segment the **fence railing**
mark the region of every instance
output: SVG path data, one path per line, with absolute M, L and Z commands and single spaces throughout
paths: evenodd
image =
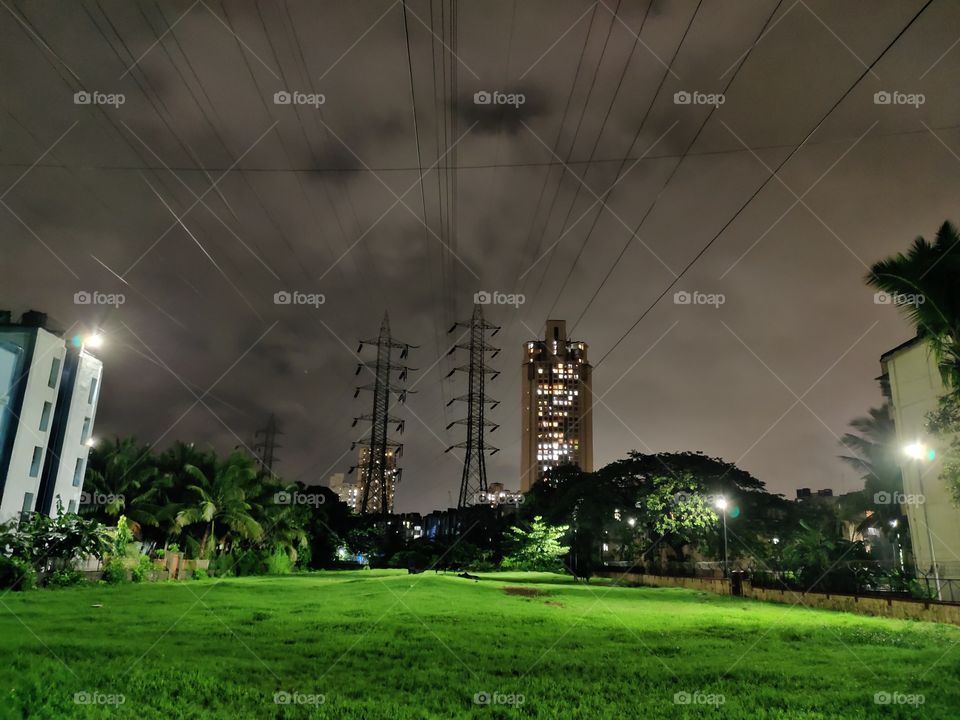
M 927 572 L 881 563 L 839 563 L 824 570 L 809 568 L 799 571 L 770 567 L 762 564 L 739 561 L 729 565 L 728 571 L 750 581 L 755 587 L 804 593 L 809 592 L 916 599 L 955 603 L 960 603 L 960 578 L 952 567 L 950 577 L 944 573 L 948 568 L 932 568 Z M 714 561 L 682 562 L 643 562 L 617 561 L 602 564 L 602 570 L 628 572 L 668 577 L 683 577 L 715 579 L 724 577 L 723 563 Z

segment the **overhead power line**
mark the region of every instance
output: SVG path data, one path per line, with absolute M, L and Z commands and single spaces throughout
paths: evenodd
M 834 111 L 850 94 L 854 89 L 928 8 L 934 0 L 927 0 L 921 8 L 885 47 L 879 55 L 861 72 L 850 86 L 831 106 L 823 116 L 801 141 L 777 166 L 763 182 L 737 210 L 734 214 L 698 252 L 634 322 L 593 366 L 598 368 L 605 360 L 639 324 L 649 313 L 676 285 L 689 270 L 705 253 L 742 212 L 759 194 L 806 143 L 809 138 L 817 131 Z

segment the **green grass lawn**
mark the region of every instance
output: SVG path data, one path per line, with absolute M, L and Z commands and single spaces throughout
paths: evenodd
M 250 578 L 9 593 L 0 598 L 0 716 L 14 718 L 393 718 L 850 718 L 958 718 L 960 710 L 960 627 L 888 620 L 727 598 L 687 590 L 613 587 L 601 581 L 585 586 L 556 575 L 491 573 L 477 583 L 448 575 L 360 571 L 263 578 Z M 899 693 L 898 701 L 923 699 L 923 704 L 875 704 L 875 693 Z M 75 703 L 75 693 L 97 694 L 97 702 L 123 695 L 123 704 Z M 276 704 L 277 693 L 291 693 L 291 704 Z M 478 692 L 491 696 L 490 704 L 474 703 Z

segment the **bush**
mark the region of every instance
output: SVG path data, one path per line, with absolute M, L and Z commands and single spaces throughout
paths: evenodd
M 70 566 L 52 572 L 46 579 L 46 584 L 50 587 L 68 587 L 77 585 L 83 583 L 85 578 L 82 572 L 74 567 Z
M 120 584 L 126 581 L 126 571 L 121 558 L 111 558 L 104 566 L 102 579 L 109 584 Z
M 204 580 L 209 578 L 209 574 L 206 569 L 200 568 L 196 568 L 193 573 L 193 580 Z
M 293 567 L 293 563 L 285 550 L 280 546 L 276 546 L 273 551 L 266 559 L 266 574 L 271 575 L 276 575 L 291 574 Z
M 145 555 L 141 555 L 138 560 L 136 565 L 131 569 L 131 578 L 133 582 L 141 582 L 144 580 L 147 573 L 152 570 L 152 564 L 149 557 Z
M 28 563 L 18 558 L 0 556 L 0 590 L 22 591 L 36 588 L 36 573 Z

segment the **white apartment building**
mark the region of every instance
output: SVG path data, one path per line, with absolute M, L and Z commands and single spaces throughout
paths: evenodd
M 103 365 L 85 349 L 68 343 L 58 334 L 47 329 L 45 314 L 30 310 L 16 323 L 11 321 L 9 312 L 0 312 L 0 524 L 19 517 L 22 512 L 56 513 L 55 496 L 60 496 L 65 509 L 78 509 L 90 437 L 92 433 Z
M 908 518 L 916 571 L 931 575 L 942 600 L 960 601 L 960 509 L 954 503 L 944 482 L 940 477 L 941 465 L 936 438 L 930 437 L 926 430 L 926 415 L 937 408 L 939 398 L 947 393 L 929 343 L 917 337 L 885 353 L 880 360 L 889 384 L 893 415 L 898 441 L 902 450 L 901 468 L 903 477 L 904 493 L 902 509 Z

